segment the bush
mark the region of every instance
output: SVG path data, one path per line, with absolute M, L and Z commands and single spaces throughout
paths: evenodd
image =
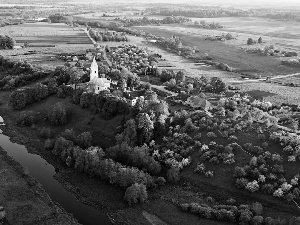
M 124 200 L 130 205 L 133 203 L 137 203 L 140 202 L 142 203 L 146 201 L 148 196 L 146 188 L 147 187 L 143 184 L 134 183 L 129 187 L 127 188 L 124 196 Z
M 180 179 L 180 173 L 178 168 L 173 167 L 169 169 L 167 173 L 167 181 L 171 183 L 175 183 L 179 181 Z
M 65 125 L 67 122 L 67 112 L 63 105 L 62 104 L 58 102 L 50 107 L 48 114 L 48 119 L 50 123 L 50 124 L 55 125 Z

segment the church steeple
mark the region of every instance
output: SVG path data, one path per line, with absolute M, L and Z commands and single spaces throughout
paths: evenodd
M 93 61 L 90 68 L 90 80 L 93 80 L 95 77 L 98 78 L 98 67 L 97 63 L 95 59 L 95 58 L 94 56 Z

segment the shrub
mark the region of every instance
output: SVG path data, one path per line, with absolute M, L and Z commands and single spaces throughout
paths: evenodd
M 50 124 L 55 125 L 63 125 L 67 123 L 67 114 L 66 110 L 62 104 L 58 102 L 50 107 L 48 114 L 48 119 L 50 123 Z
M 171 183 L 175 183 L 179 181 L 180 179 L 180 173 L 178 168 L 173 167 L 169 169 L 167 173 L 167 181 Z
M 146 201 L 148 196 L 146 188 L 147 187 L 143 184 L 134 183 L 129 187 L 127 188 L 124 196 L 124 200 L 130 205 L 133 203 L 137 203 L 140 202 L 142 203 Z

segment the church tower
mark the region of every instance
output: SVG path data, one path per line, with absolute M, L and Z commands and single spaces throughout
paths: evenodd
M 94 56 L 93 61 L 90 68 L 90 80 L 93 80 L 95 77 L 98 78 L 98 67 L 97 63 L 95 59 L 95 58 Z

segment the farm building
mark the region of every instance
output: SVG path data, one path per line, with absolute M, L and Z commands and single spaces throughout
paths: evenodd
M 211 108 L 212 110 L 212 106 L 210 102 L 205 99 L 198 96 L 192 96 L 187 99 L 186 104 L 192 107 L 193 108 L 200 108 L 206 111 L 210 110 Z
M 124 92 L 124 97 L 126 98 L 129 105 L 134 106 L 139 98 L 144 99 L 145 91 L 146 90 L 140 90 L 138 91 Z

